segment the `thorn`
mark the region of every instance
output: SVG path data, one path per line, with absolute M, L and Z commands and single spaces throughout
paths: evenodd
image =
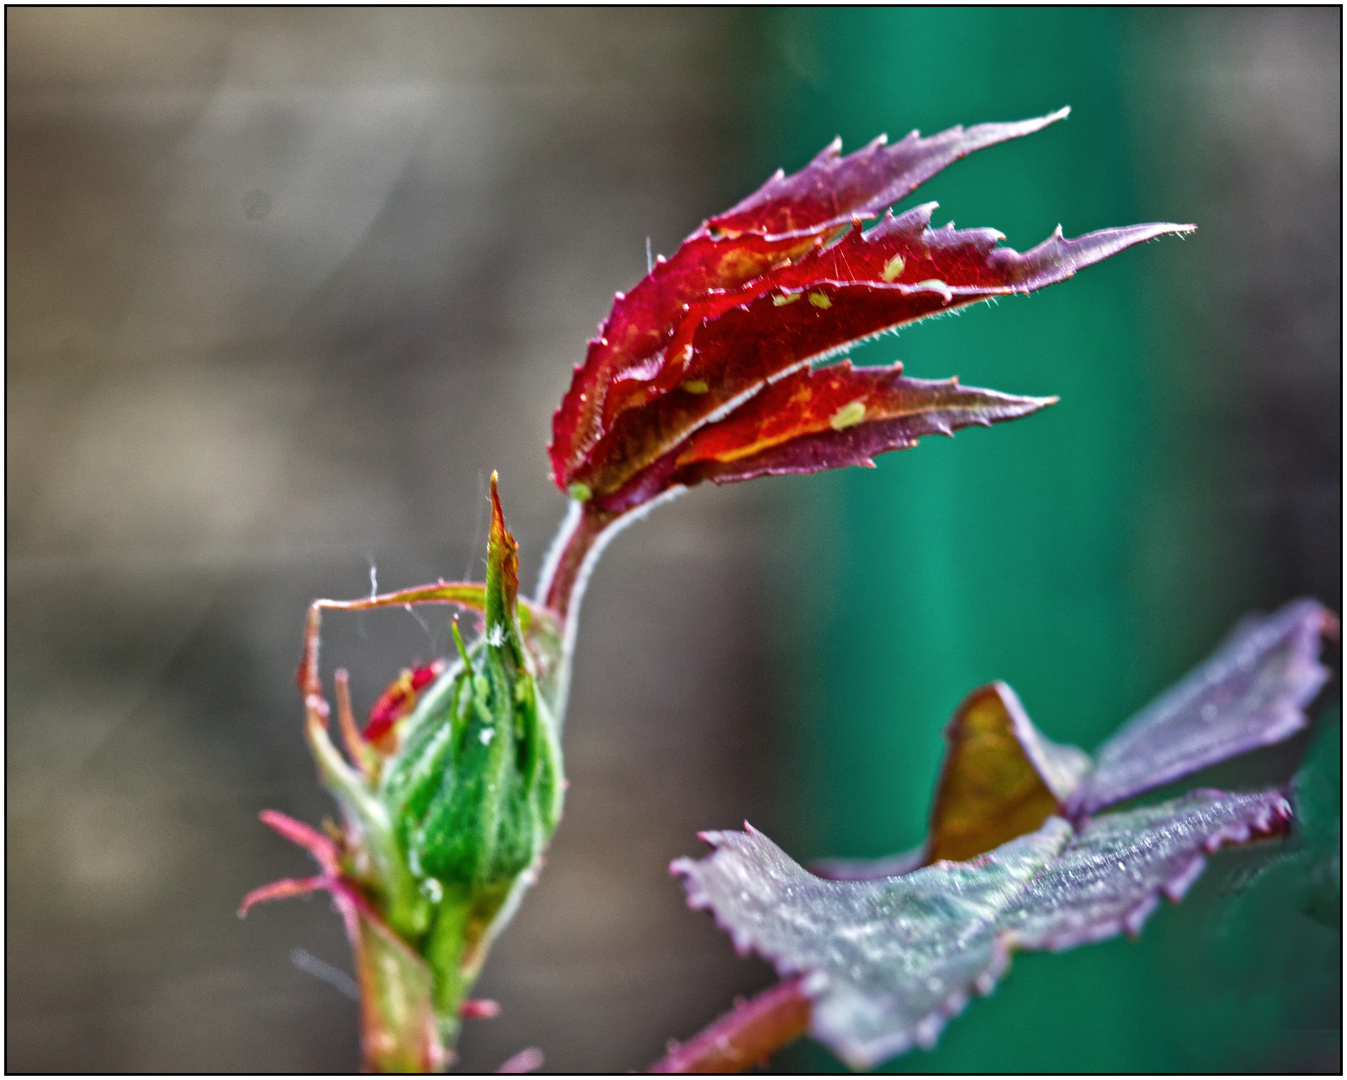
M 497 1017 L 500 1012 L 500 1006 L 498 1002 L 488 999 L 467 999 L 460 1005 L 459 1016 L 464 1019 L 491 1019 Z

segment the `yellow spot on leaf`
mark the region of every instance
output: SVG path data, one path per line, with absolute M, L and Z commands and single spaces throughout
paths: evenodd
M 785 293 L 773 295 L 772 300 L 774 306 L 786 306 L 799 300 L 802 294 L 800 293 Z
M 752 253 L 739 248 L 733 248 L 721 256 L 717 269 L 720 287 L 734 287 L 760 275 L 770 264 L 772 260 L 762 255 Z M 733 239 L 733 235 L 725 233 L 726 238 Z
M 848 403 L 837 410 L 830 420 L 831 427 L 835 430 L 840 431 L 860 423 L 865 419 L 866 409 L 864 401 L 859 399 Z
M 900 255 L 896 255 L 885 263 L 881 275 L 883 280 L 890 283 L 897 279 L 902 273 L 905 267 L 905 261 Z
M 707 382 L 700 380 L 687 380 L 681 384 L 682 388 L 687 392 L 692 394 L 699 395 L 707 393 L 709 389 Z
M 821 309 L 826 309 L 832 307 L 832 302 L 824 293 L 816 291 L 808 294 L 808 300 L 812 305 Z

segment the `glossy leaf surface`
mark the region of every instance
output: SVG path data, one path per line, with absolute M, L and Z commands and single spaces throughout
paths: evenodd
M 1056 398 L 1027 398 L 959 386 L 956 380 L 929 381 L 903 377 L 901 363 L 889 368 L 852 368 L 849 362 L 818 370 L 803 369 L 768 386 L 721 422 L 700 429 L 681 447 L 624 492 L 625 501 L 639 504 L 675 483 L 688 486 L 707 479 L 722 483 L 771 474 L 806 473 L 852 465 L 872 466 L 875 454 L 914 446 L 920 437 L 933 434 L 951 435 L 960 428 L 1022 417 L 1055 402 Z
M 1306 709 L 1330 673 L 1318 660 L 1322 638 L 1336 633 L 1337 619 L 1314 600 L 1298 600 L 1270 616 L 1246 619 L 1210 658 L 1102 745 L 1097 764 L 1079 748 L 1052 743 L 1034 727 L 1013 689 L 999 682 L 974 690 L 960 704 L 945 731 L 947 746 L 924 848 L 876 860 L 821 860 L 810 867 L 824 876 L 841 880 L 866 880 L 901 873 L 939 858 L 968 859 L 1039 826 L 1052 813 L 1075 819 L 1247 751 L 1287 739 L 1308 725 Z
M 808 973 L 804 988 L 814 999 L 812 1032 L 852 1065 L 865 1068 L 917 1045 L 932 1046 L 947 1020 L 960 1012 L 973 992 L 988 993 L 1006 966 L 1010 949 L 1058 949 L 1139 929 L 1162 893 L 1176 900 L 1200 873 L 1206 851 L 1285 828 L 1291 808 L 1277 791 L 1248 795 L 1201 791 L 1159 806 L 1108 815 L 1085 824 L 1077 832 L 1064 818 L 1052 817 L 1042 827 L 969 862 L 941 862 L 898 877 L 873 881 L 830 881 L 808 873 L 757 830 L 702 834 L 717 850 L 700 861 L 678 860 L 671 869 L 685 876 L 690 905 L 710 909 L 741 951 L 753 949 L 772 961 L 783 975 Z
M 858 153 L 840 158 L 840 139 L 826 148 L 804 170 L 788 178 L 779 170 L 763 187 L 726 213 L 707 221 L 682 244 L 671 260 L 660 256 L 649 274 L 628 293 L 616 295 L 613 309 L 590 344 L 585 362 L 576 368 L 572 386 L 555 417 L 551 452 L 556 480 L 564 488 L 575 463 L 583 458 L 611 418 L 610 385 L 624 376 L 635 381 L 660 365 L 651 359 L 664 348 L 671 327 L 683 316 L 684 307 L 716 290 L 732 289 L 819 245 L 826 230 L 854 217 L 871 218 L 950 164 L 974 150 L 1035 132 L 1068 114 L 1065 109 L 1045 117 L 1013 124 L 983 124 L 966 131 L 960 126 L 924 140 L 914 131 L 894 147 L 886 147 L 882 136 Z
M 1091 816 L 1105 804 L 1171 781 L 1214 762 L 1288 737 L 1309 722 L 1303 711 L 1328 676 L 1319 660 L 1320 640 L 1337 632 L 1337 619 L 1314 601 L 1301 600 L 1270 616 L 1245 620 L 1209 660 L 1104 745 L 1098 766 L 1079 748 L 1054 744 L 1038 733 L 1013 691 L 1002 682 L 980 687 L 961 702 L 945 732 L 948 748 L 923 849 L 879 860 L 827 860 L 805 871 L 758 832 L 704 834 L 718 850 L 701 861 L 678 860 L 672 868 L 686 877 L 690 904 L 710 908 L 741 950 L 757 949 L 814 996 L 812 1032 L 853 1065 L 865 1067 L 917 1045 L 929 1047 L 973 991 L 988 993 L 1014 948 L 1057 950 L 1139 929 L 1163 894 L 1176 902 L 1204 868 L 1205 852 L 1285 829 L 1291 807 L 1276 790 L 1251 795 L 1199 790 L 1167 803 Z
M 1002 234 L 990 229 L 929 228 L 933 203 L 884 219 L 867 233 L 859 226 L 944 166 L 979 147 L 1035 131 L 1065 113 L 1016 124 L 952 130 L 925 140 L 914 134 L 891 148 L 877 142 L 845 158 L 832 146 L 792 178 L 779 175 L 733 211 L 707 222 L 627 296 L 619 296 L 554 419 L 553 470 L 557 484 L 601 511 L 620 512 L 641 505 L 671 487 L 707 479 L 724 482 L 775 472 L 801 472 L 867 462 L 872 454 L 908 446 L 926 430 L 899 425 L 886 410 L 837 412 L 864 397 L 860 388 L 846 401 L 833 401 L 836 379 L 808 370 L 867 337 L 970 303 L 1050 285 L 1135 243 L 1191 227 L 1165 224 L 1109 229 L 1066 241 L 1060 231 L 1024 255 L 998 245 Z M 980 419 L 947 420 L 939 430 L 1021 416 L 1046 402 L 966 391 L 1001 400 Z M 893 369 L 860 372 L 846 369 L 852 382 L 896 377 Z M 773 419 L 775 440 L 765 447 L 756 441 Z M 734 466 L 756 455 L 766 455 L 750 467 Z M 795 403 L 779 416 L 783 394 Z M 819 426 L 837 417 L 841 429 Z M 788 392 L 773 385 L 790 378 Z
M 787 178 L 780 169 L 761 189 L 726 212 L 710 219 L 701 231 L 733 236 L 745 232 L 775 235 L 817 230 L 848 222 L 852 217 L 873 218 L 949 165 L 976 150 L 1036 132 L 1070 115 L 1067 107 L 1045 116 L 1020 122 L 980 124 L 967 129 L 959 125 L 925 139 L 915 130 L 892 146 L 881 135 L 860 151 L 842 158 L 840 138 L 835 140 L 801 171 Z

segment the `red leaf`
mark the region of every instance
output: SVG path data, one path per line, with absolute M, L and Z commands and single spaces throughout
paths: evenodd
M 874 217 L 949 165 L 976 150 L 1036 132 L 1070 114 L 1067 107 L 1045 116 L 1020 122 L 980 124 L 966 130 L 960 125 L 925 139 L 915 129 L 896 145 L 888 146 L 882 134 L 862 150 L 840 158 L 841 140 L 837 138 L 800 172 L 786 178 L 780 169 L 762 188 L 730 210 L 709 220 L 702 230 L 732 235 L 747 231 L 767 235 L 781 235 L 805 230 L 816 231 L 859 217 Z
M 598 336 L 590 341 L 585 362 L 574 370 L 572 385 L 553 419 L 553 442 L 549 448 L 555 481 L 564 488 L 573 472 L 635 389 L 639 389 L 660 366 L 668 338 L 686 307 L 716 289 L 732 289 L 756 278 L 775 265 L 823 242 L 817 237 L 770 240 L 751 235 L 731 241 L 717 241 L 705 235 L 692 234 L 670 261 L 660 256 L 650 274 L 627 294 L 617 293 L 611 314 L 600 326 Z M 627 380 L 626 394 L 613 392 L 615 382 Z
M 674 483 L 689 486 L 703 480 L 725 483 L 770 474 L 807 473 L 851 465 L 873 466 L 873 455 L 914 446 L 920 436 L 935 434 L 951 435 L 959 428 L 1017 418 L 1052 404 L 1057 398 L 1027 398 L 959 386 L 956 379 L 930 381 L 903 377 L 901 363 L 889 368 L 852 368 L 849 361 L 819 370 L 802 369 L 770 385 L 720 422 L 703 427 L 631 482 L 606 505 L 617 510 L 640 504 Z
M 554 419 L 553 466 L 557 485 L 602 511 L 629 510 L 677 484 L 743 479 L 766 472 L 803 471 L 867 462 L 873 453 L 910 446 L 918 434 L 1026 414 L 1043 405 L 1042 400 L 1000 397 L 993 414 L 961 421 L 953 416 L 911 433 L 883 411 L 860 431 L 836 439 L 817 426 L 824 404 L 800 405 L 773 430 L 787 431 L 794 419 L 811 418 L 792 437 L 811 441 L 796 452 L 733 443 L 740 434 L 753 439 L 771 424 L 768 405 L 784 399 L 763 389 L 798 372 L 790 393 L 834 385 L 808 376 L 806 369 L 877 333 L 967 304 L 1050 285 L 1133 244 L 1192 227 L 1163 224 L 1104 230 L 1068 241 L 1058 232 L 1024 255 L 996 246 L 1002 235 L 991 229 L 928 229 L 933 203 L 884 220 L 867 234 L 858 224 L 954 160 L 982 146 L 1037 130 L 1058 116 L 947 132 L 924 141 L 914 134 L 891 148 L 879 142 L 843 159 L 832 146 L 795 177 L 776 177 L 755 195 L 692 234 L 671 261 L 659 263 L 628 297 L 620 296 Z M 746 471 L 721 466 L 770 450 L 769 459 Z M 894 378 L 889 370 L 868 375 L 848 370 L 847 379 Z M 692 441 L 718 447 L 709 459 Z M 711 460 L 717 464 L 689 471 L 690 462 Z
M 564 487 L 563 476 L 588 449 L 621 403 L 609 394 L 612 382 L 622 376 L 642 382 L 684 308 L 714 289 L 734 289 L 786 260 L 794 259 L 823 242 L 824 234 L 856 217 L 871 218 L 953 162 L 977 149 L 1032 133 L 1068 115 L 1068 108 L 1044 117 L 1016 123 L 979 125 L 966 131 L 960 125 L 925 140 L 915 131 L 890 148 L 882 135 L 863 150 L 842 159 L 837 139 L 802 171 L 787 178 L 779 171 L 759 191 L 722 215 L 708 220 L 683 243 L 670 261 L 660 256 L 651 272 L 628 295 L 617 293 L 613 310 L 590 345 L 585 363 L 576 368 L 572 386 L 554 418 L 554 441 L 550 448 L 556 481 Z
M 366 742 L 377 745 L 391 729 L 396 722 L 411 712 L 424 689 L 444 671 L 445 663 L 440 659 L 429 664 L 403 670 L 399 677 L 383 693 L 372 708 L 363 735 Z

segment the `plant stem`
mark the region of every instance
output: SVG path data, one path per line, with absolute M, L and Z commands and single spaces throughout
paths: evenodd
M 772 987 L 747 1002 L 737 1002 L 734 1009 L 714 1022 L 687 1043 L 671 1045 L 667 1055 L 648 1069 L 649 1073 L 722 1073 L 743 1072 L 763 1062 L 774 1053 L 807 1032 L 810 1022 L 812 1002 L 800 989 L 804 976 L 796 976 Z
M 536 603 L 551 610 L 559 621 L 561 634 L 559 662 L 549 681 L 552 694 L 550 703 L 558 728 L 564 723 L 568 697 L 572 658 L 576 639 L 580 606 L 590 573 L 604 547 L 618 529 L 615 525 L 622 517 L 594 510 L 577 501 L 572 501 L 567 516 L 562 522 L 545 558 L 536 595 Z
M 619 512 L 597 509 L 591 503 L 572 500 L 568 514 L 561 524 L 545 558 L 535 601 L 557 613 L 566 623 L 568 640 L 573 640 L 574 627 L 590 572 L 608 543 L 623 529 L 646 516 L 657 507 L 681 495 L 687 488 L 677 485 L 634 509 Z
M 433 975 L 425 963 L 395 934 L 370 913 L 358 911 L 349 900 L 340 904 L 353 949 L 359 986 L 364 1071 L 371 1072 L 440 1073 L 454 1056 L 441 1040 L 440 1023 L 432 1004 Z
M 590 567 L 586 565 L 588 556 L 604 532 L 620 515 L 590 509 L 584 504 L 573 501 L 569 513 L 562 523 L 547 555 L 536 597 L 539 603 L 555 612 L 563 621 L 570 622 L 572 614 L 577 614 Z

